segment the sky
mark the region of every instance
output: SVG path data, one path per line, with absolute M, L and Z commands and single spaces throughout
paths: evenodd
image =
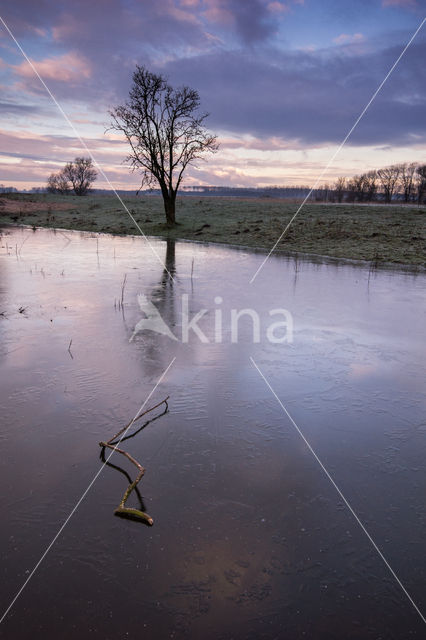
M 187 170 L 184 185 L 268 186 L 313 185 L 425 16 L 426 0 L 91 0 L 37 0 L 0 1 L 0 15 L 116 189 L 138 189 L 141 178 L 123 163 L 128 146 L 116 132 L 108 131 L 110 109 L 126 101 L 136 64 L 165 75 L 173 86 L 187 85 L 199 91 L 202 110 L 209 112 L 207 127 L 219 137 L 220 150 Z M 0 21 L 0 184 L 24 188 L 45 186 L 48 175 L 59 169 L 69 160 L 87 153 Z M 398 162 L 426 162 L 426 23 L 322 179 L 331 184 L 339 175 L 349 176 Z M 95 186 L 107 189 L 107 183 L 99 176 Z

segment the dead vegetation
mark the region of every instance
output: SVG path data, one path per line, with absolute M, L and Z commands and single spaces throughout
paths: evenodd
M 33 212 L 41 212 L 46 211 L 50 213 L 53 211 L 66 211 L 75 207 L 72 203 L 54 200 L 49 202 L 47 206 L 45 202 L 39 201 L 35 199 L 15 199 L 2 197 L 0 200 L 0 213 L 4 215 L 8 214 L 13 215 L 17 214 L 22 216 L 30 214 Z

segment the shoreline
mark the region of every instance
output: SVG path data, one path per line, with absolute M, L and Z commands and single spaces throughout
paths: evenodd
M 323 254 L 303 252 L 285 249 L 275 249 L 269 257 L 280 256 L 302 262 L 311 262 L 319 264 L 331 264 L 337 266 L 350 266 L 372 270 L 398 271 L 413 275 L 422 273 L 426 273 L 426 266 L 415 264 L 408 264 L 393 262 L 384 262 L 374 263 L 368 260 L 340 257 L 335 257 Z M 126 237 L 147 240 L 166 241 L 171 239 L 166 236 L 143 235 L 139 233 L 133 233 L 120 234 L 102 231 L 58 227 L 36 226 L 25 224 L 8 223 L 0 224 L 0 235 L 3 228 L 18 228 L 35 230 L 48 230 L 62 232 L 84 233 L 117 237 Z M 247 252 L 269 254 L 268 248 L 208 240 L 201 240 L 179 237 L 172 240 L 177 243 L 198 244 L 208 246 L 213 246 Z
M 306 204 L 272 254 L 342 263 L 350 263 L 378 267 L 422 271 L 426 270 L 426 209 L 418 207 L 376 205 L 331 204 Z M 269 253 L 294 213 L 297 205 L 283 201 L 241 200 L 226 198 L 184 196 L 178 198 L 176 213 L 178 225 L 169 229 L 165 224 L 161 198 L 154 196 L 136 197 L 126 197 L 124 202 L 147 238 L 167 239 L 227 246 L 256 252 Z M 22 226 L 93 232 L 140 237 L 135 224 L 114 196 L 92 195 L 83 197 L 42 194 L 14 195 L 14 197 L 0 197 L 0 225 Z

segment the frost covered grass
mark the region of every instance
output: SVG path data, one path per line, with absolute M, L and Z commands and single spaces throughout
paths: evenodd
M 275 250 L 281 251 L 300 252 L 342 258 L 369 260 L 378 264 L 387 262 L 411 265 L 426 266 L 426 208 L 414 206 L 308 204 L 304 206 Z M 268 199 L 184 196 L 178 199 L 176 213 L 179 224 L 172 228 L 166 227 L 161 197 L 154 196 L 124 197 L 125 203 L 146 235 L 239 245 L 270 250 L 298 208 L 298 203 Z M 84 197 L 48 195 L 15 195 L 0 198 L 0 222 L 104 232 L 116 234 L 139 234 L 138 230 L 115 196 L 91 195 Z

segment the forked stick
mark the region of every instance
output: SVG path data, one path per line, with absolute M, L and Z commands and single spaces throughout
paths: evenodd
M 138 468 L 139 472 L 135 479 L 127 488 L 118 507 L 116 508 L 114 513 L 119 516 L 140 520 L 151 526 L 153 523 L 153 518 L 141 510 L 124 506 L 127 500 L 145 473 L 145 470 L 140 463 L 127 452 L 117 446 L 121 441 L 120 439 L 117 444 L 113 442 L 124 432 L 125 432 L 138 420 L 163 404 L 165 404 L 165 412 L 168 412 L 168 403 L 169 395 L 166 398 L 157 404 L 141 413 L 133 419 L 122 429 L 106 442 L 100 442 L 99 444 L 103 449 L 108 448 L 123 455 L 133 464 Z

